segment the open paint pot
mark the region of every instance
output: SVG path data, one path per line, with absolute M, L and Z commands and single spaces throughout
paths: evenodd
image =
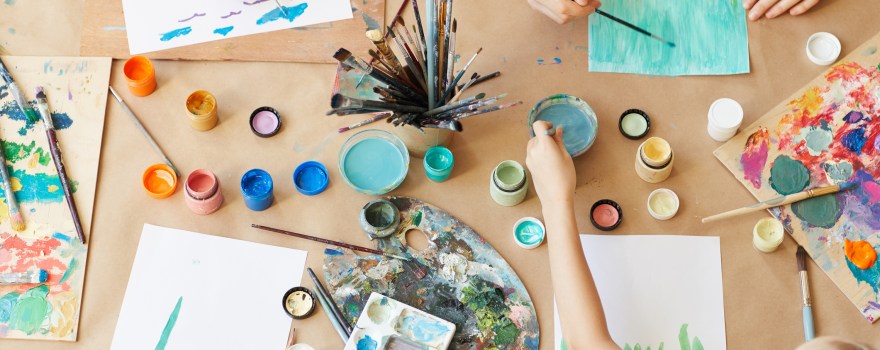
M 833 64 L 837 59 L 841 52 L 841 44 L 838 38 L 831 33 L 823 32 L 819 32 L 810 36 L 807 42 L 806 49 L 806 54 L 811 61 L 816 64 L 825 66 Z
M 635 169 L 638 176 L 643 180 L 650 183 L 658 183 L 666 180 L 671 174 L 674 163 L 674 154 L 670 144 L 664 139 L 657 137 L 651 137 L 641 144 L 637 151 L 635 158 Z
M 426 152 L 423 163 L 425 168 L 427 177 L 431 180 L 437 182 L 442 182 L 448 179 L 453 169 L 454 163 L 454 158 L 452 153 L 448 148 L 440 146 L 436 146 L 431 148 Z
M 256 211 L 261 211 L 266 209 L 271 206 L 274 201 L 273 186 L 273 181 L 269 173 L 261 169 L 251 169 L 242 176 L 240 186 L 246 206 L 250 209 Z
M 133 95 L 142 97 L 150 95 L 157 88 L 157 83 L 155 77 L 155 70 L 151 61 L 147 58 L 143 56 L 133 56 L 126 61 L 123 67 L 123 72 L 126 79 L 129 90 Z
M 770 253 L 775 251 L 780 246 L 784 239 L 784 230 L 782 222 L 774 218 L 770 217 L 771 218 L 764 218 L 758 221 L 753 230 L 753 245 L 758 250 L 765 253 Z
M 647 203 L 647 207 L 650 215 L 658 220 L 668 220 L 674 217 L 678 212 L 680 204 L 679 198 L 676 193 L 669 189 L 661 188 L 650 193 Z
M 525 199 L 528 189 L 528 177 L 525 168 L 518 162 L 511 160 L 506 160 L 497 165 L 490 178 L 490 194 L 494 201 L 503 206 L 514 206 L 520 203 Z
M 266 138 L 276 135 L 279 131 L 281 127 L 281 118 L 279 112 L 272 107 L 264 106 L 265 107 L 260 107 L 254 110 L 250 116 L 249 123 L 252 132 L 258 136 Z
M 322 193 L 327 187 L 329 183 L 329 178 L 326 167 L 321 163 L 314 161 L 308 161 L 299 165 L 295 170 L 293 174 L 293 181 L 296 188 L 300 193 L 310 196 L 313 196 Z
M 616 229 L 621 224 L 623 216 L 622 213 L 622 208 L 615 201 L 608 199 L 603 199 L 598 201 L 592 206 L 590 214 L 590 220 L 594 227 L 603 231 L 610 231 Z
M 286 313 L 295 319 L 304 319 L 311 315 L 315 309 L 316 303 L 316 298 L 314 293 L 310 290 L 304 287 L 299 286 L 289 289 L 284 295 L 282 299 L 282 306 Z
M 516 243 L 521 247 L 527 249 L 533 249 L 541 245 L 545 237 L 545 228 L 543 224 L 539 219 L 531 217 L 524 217 L 516 222 L 513 228 L 513 236 Z
M 339 154 L 339 170 L 345 182 L 360 193 L 377 196 L 385 194 L 397 188 L 404 180 L 408 172 L 410 157 L 407 148 L 400 138 L 386 131 L 375 129 L 370 129 L 354 134 L 343 145 Z
M 396 232 L 401 220 L 399 210 L 394 204 L 387 200 L 383 199 L 379 199 L 370 202 L 365 205 L 361 211 L 359 221 L 361 226 L 370 238 L 382 238 L 387 237 Z
M 577 97 L 564 94 L 556 94 L 539 101 L 530 112 L 528 120 L 531 138 L 536 136 L 531 126 L 535 121 L 542 120 L 552 123 L 554 127 L 563 127 L 563 141 L 568 152 L 572 157 L 576 157 L 586 152 L 592 145 L 597 137 L 598 127 L 598 120 L 592 108 L 585 102 Z
M 213 173 L 207 170 L 202 169 L 198 169 L 189 174 L 185 182 L 185 202 L 189 209 L 197 214 L 204 215 L 210 214 L 218 210 L 222 205 L 224 198 L 220 189 L 219 181 Z
M 154 164 L 147 168 L 142 175 L 142 183 L 143 187 L 149 196 L 159 199 L 167 198 L 173 194 L 176 188 L 178 181 L 177 174 L 171 167 L 166 164 Z
M 624 112 L 621 116 L 619 122 L 619 129 L 622 134 L 629 139 L 636 140 L 640 139 L 646 136 L 650 130 L 650 118 L 645 112 L 638 109 L 631 109 Z
M 200 131 L 207 131 L 215 127 L 219 121 L 217 109 L 217 102 L 215 97 L 209 91 L 199 90 L 190 94 L 186 101 L 186 107 L 191 127 Z

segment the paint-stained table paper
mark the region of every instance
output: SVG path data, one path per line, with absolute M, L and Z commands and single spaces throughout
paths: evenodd
M 722 350 L 726 348 L 725 321 L 724 317 L 720 241 L 719 237 L 675 236 L 627 236 L 581 235 L 581 242 L 601 299 L 610 333 L 614 341 L 623 349 L 685 349 L 700 350 L 705 349 Z M 564 349 L 558 312 L 554 310 L 555 320 L 555 349 Z
M 292 319 L 282 310 L 281 298 L 287 290 L 298 285 L 302 276 L 307 256 L 305 251 L 266 245 L 145 224 L 141 236 L 112 343 L 111 349 L 122 350 L 157 349 L 284 349 Z
M 226 0 L 208 1 L 186 0 L 123 0 L 125 24 L 131 54 L 138 54 L 234 37 L 286 29 L 353 18 L 350 0 L 279 0 L 280 6 L 273 0 Z
M 11 229 L 5 192 L 0 194 L 0 273 L 44 270 L 48 272 L 48 281 L 43 284 L 0 286 L 0 338 L 13 338 L 76 341 L 88 248 L 78 239 L 50 151 L 43 122 L 30 122 L 18 107 L 6 85 L 0 83 L 0 136 L 12 187 L 26 222 L 26 231 L 18 232 Z M 3 60 L 27 100 L 33 102 L 33 87 L 42 86 L 46 94 L 67 173 L 70 178 L 79 215 L 85 234 L 89 234 L 94 203 L 111 61 L 107 58 L 25 57 L 2 56 Z
M 673 76 L 686 75 L 721 75 L 746 73 L 750 71 L 746 25 L 746 13 L 740 0 L 709 0 L 687 1 L 649 0 L 608 0 L 602 2 L 602 10 L 648 31 L 675 44 L 674 48 L 600 15 L 594 14 L 589 17 L 589 70 L 595 72 L 610 72 Z

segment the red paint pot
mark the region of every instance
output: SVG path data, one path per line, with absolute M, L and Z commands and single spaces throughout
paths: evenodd
M 223 202 L 223 197 L 218 179 L 212 172 L 202 169 L 198 169 L 189 174 L 185 183 L 185 201 L 188 208 L 195 213 L 201 215 L 211 214 L 219 209 Z

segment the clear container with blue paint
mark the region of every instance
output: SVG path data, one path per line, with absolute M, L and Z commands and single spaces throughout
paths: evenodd
M 452 172 L 454 165 L 454 158 L 452 153 L 448 148 L 440 146 L 436 146 L 431 148 L 426 152 L 423 163 L 425 168 L 426 174 L 429 179 L 436 182 L 442 182 L 448 179 Z
M 407 148 L 401 139 L 389 132 L 376 129 L 370 129 L 354 134 L 343 145 L 340 151 L 338 165 L 341 174 L 345 182 L 354 189 L 362 193 L 376 196 L 385 194 L 397 188 L 404 180 L 407 174 L 410 160 Z
M 261 169 L 251 169 L 242 176 L 240 187 L 243 195 L 246 206 L 250 209 L 256 211 L 261 211 L 266 209 L 272 205 L 274 201 L 273 188 L 273 181 L 269 173 Z
M 589 105 L 578 97 L 565 94 L 556 94 L 541 100 L 530 112 L 528 120 L 530 136 L 534 138 L 535 134 L 531 126 L 535 121 L 542 120 L 552 123 L 554 127 L 563 127 L 563 141 L 569 154 L 573 157 L 579 156 L 586 152 L 596 140 L 598 129 L 598 121 L 595 113 Z

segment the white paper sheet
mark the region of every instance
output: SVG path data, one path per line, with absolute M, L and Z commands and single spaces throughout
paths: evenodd
M 273 31 L 352 18 L 352 9 L 349 0 L 278 0 L 285 11 L 281 12 L 274 0 L 122 0 L 130 51 L 132 55 L 228 38 Z
M 631 350 L 639 343 L 641 349 L 651 348 L 680 349 L 679 336 L 685 324 L 691 350 L 701 349 L 693 345 L 696 337 L 705 349 L 726 350 L 725 322 L 724 317 L 720 241 L 719 237 L 673 236 L 627 236 L 581 235 L 581 241 L 603 305 L 610 333 L 615 342 L 624 350 L 628 344 Z M 562 349 L 562 334 L 557 310 L 554 308 L 555 324 L 555 349 Z
M 300 284 L 308 252 L 189 232 L 145 224 L 143 230 L 111 347 L 117 350 L 159 349 L 283 349 L 286 343 L 292 319 L 283 311 L 281 299 L 287 290 Z M 174 322 L 169 322 L 178 302 L 180 306 Z M 159 346 L 164 334 L 167 339 L 164 347 Z

